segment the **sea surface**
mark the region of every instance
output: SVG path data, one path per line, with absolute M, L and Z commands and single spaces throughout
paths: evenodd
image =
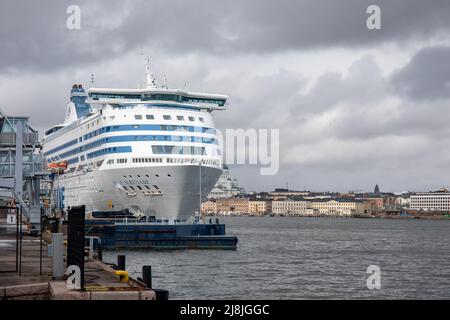
M 152 265 L 153 287 L 170 290 L 170 299 L 450 299 L 450 220 L 413 220 L 274 217 L 221 217 L 219 221 L 226 224 L 227 234 L 237 236 L 239 240 L 237 250 L 229 251 L 225 250 L 125 251 L 104 251 L 104 261 L 115 262 L 118 254 L 126 254 L 127 270 L 135 277 L 141 276 L 142 265 Z M 380 267 L 380 289 L 369 290 L 367 286 L 367 269 L 371 264 Z

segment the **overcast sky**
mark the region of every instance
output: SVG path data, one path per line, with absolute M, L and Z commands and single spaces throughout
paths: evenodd
M 230 96 L 228 110 L 214 113 L 217 128 L 280 128 L 280 172 L 274 176 L 261 176 L 257 166 L 232 167 L 232 173 L 247 190 L 269 190 L 289 184 L 289 188 L 332 191 L 371 190 L 377 182 L 382 191 L 428 190 L 450 185 L 450 0 L 375 0 L 217 1 L 207 0 L 51 1 L 1 0 L 0 5 L 0 108 L 9 115 L 30 115 L 32 124 L 41 131 L 63 120 L 70 89 L 74 82 L 90 86 L 90 73 L 95 74 L 95 87 L 135 87 L 144 80 L 142 53 L 151 57 L 153 71 L 160 80 L 166 73 L 169 86 L 183 88 L 186 81 L 189 90 L 225 94 Z M 381 6 L 381 30 L 368 30 L 366 8 L 370 3 Z M 77 4 L 81 9 L 81 30 L 70 30 L 66 28 L 67 6 Z

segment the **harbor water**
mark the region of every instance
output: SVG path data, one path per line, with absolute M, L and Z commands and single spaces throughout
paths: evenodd
M 115 262 L 117 254 L 126 254 L 127 270 L 135 277 L 139 277 L 143 265 L 152 265 L 153 287 L 170 290 L 170 299 L 450 299 L 450 220 L 349 219 L 280 217 L 220 217 L 221 222 L 226 223 L 228 235 L 238 236 L 238 250 L 185 250 L 165 251 L 125 250 L 104 252 L 104 261 Z M 371 265 L 378 265 L 381 271 L 381 289 L 372 290 L 367 289 L 367 268 Z

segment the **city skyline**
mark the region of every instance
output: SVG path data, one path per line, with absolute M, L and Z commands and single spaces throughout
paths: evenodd
M 0 4 L 0 39 L 3 47 L 0 53 L 0 108 L 7 113 L 30 116 L 31 124 L 42 132 L 50 126 L 63 121 L 68 91 L 73 83 L 82 83 L 88 88 L 93 73 L 95 86 L 134 87 L 144 79 L 142 54 L 151 56 L 152 67 L 161 85 L 165 73 L 170 87 L 183 87 L 186 82 L 189 89 L 222 93 L 230 96 L 228 111 L 215 113 L 217 128 L 280 128 L 280 170 L 275 176 L 260 176 L 258 166 L 230 166 L 232 174 L 246 190 L 263 191 L 285 186 L 287 181 L 291 189 L 327 190 L 341 192 L 361 189 L 368 192 L 378 183 L 381 190 L 394 192 L 435 190 L 450 185 L 450 175 L 447 170 L 450 159 L 449 103 L 450 99 L 450 41 L 447 35 L 450 30 L 448 1 L 382 1 L 303 1 L 259 2 L 249 1 L 245 3 L 210 1 L 206 7 L 203 2 L 157 1 L 80 1 L 81 29 L 68 31 L 66 25 L 68 1 L 41 1 L 37 3 L 22 1 L 5 1 Z M 375 3 L 381 7 L 381 30 L 368 30 L 366 26 L 366 7 Z

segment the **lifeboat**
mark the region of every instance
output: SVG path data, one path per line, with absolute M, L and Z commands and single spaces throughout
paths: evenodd
M 68 163 L 65 161 L 61 162 L 59 162 L 58 165 L 60 168 L 67 169 Z
M 48 164 L 47 167 L 48 171 L 58 171 L 60 172 L 66 170 L 68 165 L 66 161 L 61 161 L 63 162 L 53 162 Z

